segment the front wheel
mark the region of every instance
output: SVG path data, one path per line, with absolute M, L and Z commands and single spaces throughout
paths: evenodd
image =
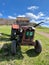
M 16 53 L 16 40 L 12 40 L 11 47 L 11 52 L 14 56 Z
M 38 40 L 36 40 L 35 43 L 36 43 L 35 48 L 35 52 L 40 53 L 41 53 L 42 49 L 41 42 Z

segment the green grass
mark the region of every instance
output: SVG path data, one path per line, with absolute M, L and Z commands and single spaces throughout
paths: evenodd
M 19 52 L 17 49 L 17 54 L 15 56 L 11 56 L 11 54 L 8 56 L 4 56 L 3 53 L 4 55 L 4 51 L 2 50 L 0 50 L 0 65 L 49 65 L 49 39 L 43 36 L 36 33 L 35 34 L 35 41 L 36 39 L 41 40 L 42 44 L 42 51 L 38 56 L 38 54 L 34 52 L 34 50 L 33 46 L 21 46 L 21 48 L 19 48 Z M 10 34 L 11 27 L 9 26 L 0 26 L 0 31 L 1 33 Z M 12 42 L 9 40 L 9 36 L 2 35 L 4 36 L 0 37 L 1 41 L 0 39 L 0 45 L 2 44 L 6 44 L 4 43 L 9 44 Z M 2 38 L 2 39 L 1 40 L 1 38 Z M 7 38 L 7 39 L 6 40 L 6 38 Z M 2 54 L 2 55 L 1 56 L 1 54 Z
M 49 28 L 43 27 L 39 27 L 38 26 L 37 31 L 41 31 L 47 33 L 49 33 Z
M 10 34 L 11 30 L 10 32 L 11 29 L 11 26 L 5 25 L 7 26 L 4 25 L 2 26 L 0 26 L 0 33 L 3 33 Z

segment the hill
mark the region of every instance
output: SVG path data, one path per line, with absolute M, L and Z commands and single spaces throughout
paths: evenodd
M 13 25 L 11 24 L 16 23 L 16 19 L 6 19 L 0 18 L 0 25 Z M 23 25 L 28 25 L 33 26 L 37 24 L 33 22 L 32 23 L 30 22 L 25 22 L 24 23 L 25 19 L 22 23 L 21 19 L 18 23 L 18 24 Z
M 15 22 L 17 21 L 14 19 L 6 19 L 0 18 L 0 25 L 10 25 L 14 23 Z

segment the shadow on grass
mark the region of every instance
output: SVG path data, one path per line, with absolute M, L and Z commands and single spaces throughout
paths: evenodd
M 11 46 L 10 42 L 9 44 L 4 44 L 0 51 L 0 61 L 8 61 L 17 59 L 18 60 L 23 59 L 23 55 L 22 54 L 20 46 L 17 50 L 17 51 L 16 55 L 12 55 L 10 50 L 12 49 L 10 48 Z
M 16 52 L 16 55 L 12 55 L 10 49 L 11 51 L 11 43 L 7 44 L 8 43 L 4 44 L 0 50 L 0 62 L 3 61 L 7 61 L 14 60 L 18 59 L 16 60 L 22 60 L 24 58 L 23 53 L 21 50 L 21 46 L 19 47 L 18 48 Z M 40 54 L 36 53 L 34 49 L 31 49 L 25 52 L 25 54 L 26 54 L 30 57 L 35 57 L 39 55 Z
M 1 35 L 8 36 L 9 38 L 10 35 L 9 34 L 1 33 Z
M 0 34 L 0 41 L 10 41 L 10 35 L 9 34 L 1 33 Z
M 1 39 L 0 37 L 0 41 L 5 41 L 3 42 L 10 41 L 10 38 L 2 37 Z
M 35 57 L 39 55 L 41 53 L 37 53 L 36 54 L 35 49 L 31 49 L 27 51 L 26 50 L 26 54 L 30 57 Z
M 8 61 L 18 59 L 19 60 L 24 58 L 25 57 L 21 54 L 23 54 L 21 50 L 21 46 L 17 49 L 16 54 L 17 55 L 12 56 L 10 49 L 11 51 L 11 43 L 5 43 L 0 50 L 0 61 Z M 26 54 L 30 57 L 35 57 L 39 55 L 40 54 L 36 53 L 34 49 L 29 49 L 31 50 L 26 51 Z M 10 41 L 10 35 L 4 34 L 2 34 L 1 38 L 0 36 L 0 41 Z M 7 48 L 7 49 L 4 48 L 8 47 Z M 6 54 L 7 54 L 7 55 L 6 56 Z

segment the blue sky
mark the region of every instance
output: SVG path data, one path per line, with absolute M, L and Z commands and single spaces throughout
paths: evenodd
M 16 17 L 29 17 L 31 22 L 32 22 L 32 21 L 37 23 L 43 21 L 46 23 L 42 25 L 49 27 L 49 0 L 0 0 L 0 18 L 5 18 L 12 19 L 16 19 Z

